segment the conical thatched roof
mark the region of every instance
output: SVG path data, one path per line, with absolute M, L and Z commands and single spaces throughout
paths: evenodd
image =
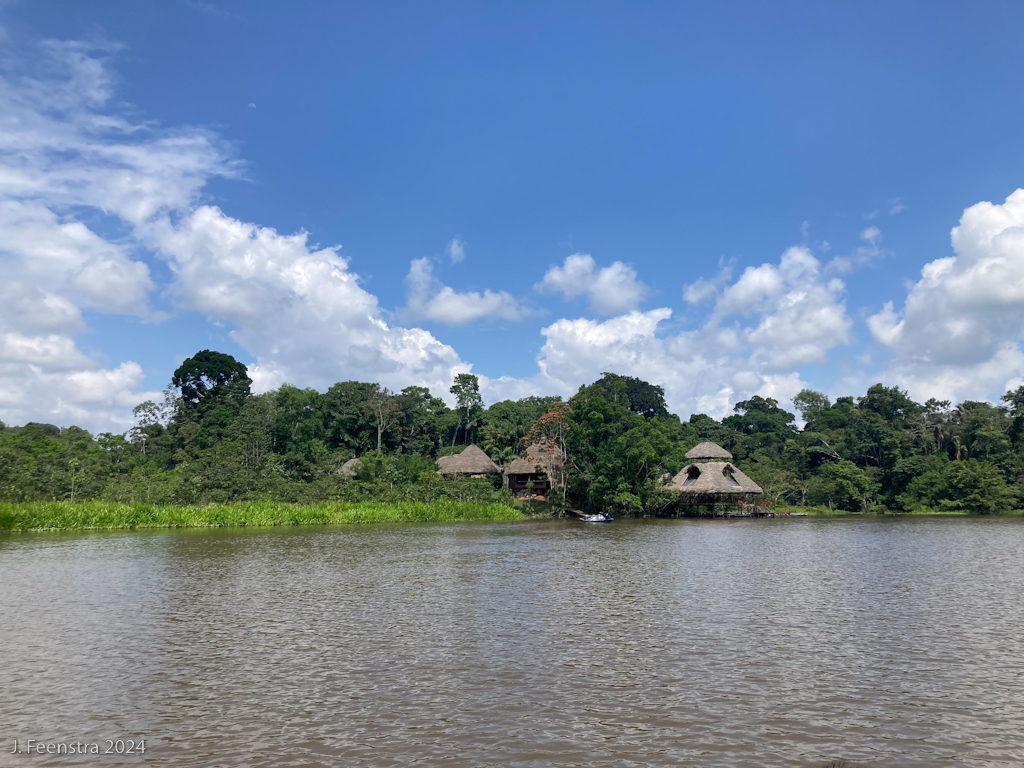
M 702 495 L 725 494 L 762 494 L 762 489 L 756 483 L 729 462 L 711 462 L 697 463 L 691 464 L 681 470 L 663 489 L 683 494 Z
M 440 474 L 448 476 L 457 475 L 475 475 L 496 474 L 501 472 L 500 468 L 476 445 L 469 445 L 460 454 L 441 457 L 437 461 L 438 470 Z
M 350 479 L 354 478 L 360 467 L 360 462 L 358 458 L 352 458 L 344 463 L 337 471 L 337 474 Z
M 712 459 L 732 459 L 732 454 L 725 449 L 713 442 L 709 441 L 704 441 L 699 444 L 686 453 L 685 457 L 691 460 Z
M 548 443 L 535 443 L 527 448 L 523 456 L 517 458 L 507 465 L 504 471 L 504 475 L 534 474 L 539 472 L 548 474 L 550 478 L 562 464 L 561 454 L 557 447 Z

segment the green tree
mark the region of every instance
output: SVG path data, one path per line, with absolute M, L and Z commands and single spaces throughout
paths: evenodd
M 398 443 L 401 450 L 406 453 L 430 456 L 435 454 L 442 441 L 443 418 L 450 412 L 442 399 L 432 396 L 428 388 L 417 386 L 405 387 L 395 398 L 400 408 L 398 427 Z
M 452 437 L 452 446 L 455 442 L 460 428 L 464 431 L 465 443 L 469 443 L 470 430 L 475 424 L 482 410 L 483 404 L 479 389 L 479 381 L 477 376 L 466 373 L 461 373 L 456 375 L 450 391 L 456 398 L 458 419 L 458 425 Z
M 354 381 L 339 382 L 329 388 L 323 399 L 324 407 L 324 429 L 327 442 L 330 448 L 358 456 L 374 449 L 376 442 L 376 424 L 365 412 L 374 384 Z
M 373 420 L 376 430 L 376 444 L 378 453 L 382 450 L 382 439 L 383 435 L 397 425 L 401 414 L 401 407 L 387 388 L 382 388 L 375 383 L 370 391 L 368 399 L 364 408 L 365 414 Z
M 802 389 L 793 399 L 793 405 L 801 414 L 808 428 L 813 427 L 817 422 L 831 407 L 831 403 L 828 397 L 823 393 L 808 389 Z
M 867 511 L 872 495 L 876 488 L 876 484 L 866 472 L 851 461 L 844 460 L 828 464 L 816 478 L 810 490 L 812 501 L 843 510 L 857 512 Z
M 186 407 L 192 406 L 209 407 L 228 399 L 237 400 L 239 405 L 250 394 L 251 380 L 248 376 L 246 367 L 230 355 L 209 350 L 203 350 L 192 357 L 185 360 L 173 374 L 171 383 L 173 387 L 180 391 L 182 400 Z

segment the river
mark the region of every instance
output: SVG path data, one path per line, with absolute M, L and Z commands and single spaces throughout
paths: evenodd
M 590 526 L 577 522 L 325 527 L 0 535 L 0 766 L 681 766 L 726 767 L 820 766 L 838 758 L 863 766 L 1024 766 L 1024 519 L 837 519 L 626 521 Z M 144 739 L 146 753 L 89 755 L 24 753 L 28 738 L 43 744 L 98 744 L 102 751 Z

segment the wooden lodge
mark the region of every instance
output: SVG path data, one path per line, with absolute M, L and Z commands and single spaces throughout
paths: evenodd
M 515 459 L 507 465 L 504 471 L 505 484 L 516 496 L 546 496 L 547 492 L 557 485 L 562 464 L 562 456 L 557 447 L 549 443 L 536 443 L 527 448 L 524 455 Z

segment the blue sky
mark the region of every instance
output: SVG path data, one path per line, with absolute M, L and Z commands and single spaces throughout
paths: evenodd
M 1024 304 L 1021 202 L 1007 200 L 1024 181 L 1024 7 L 1017 3 L 518 3 L 247 3 L 189 2 L 14 3 L 0 10 L 6 101 L 19 124 L 0 161 L 30 181 L 0 189 L 21 214 L 0 221 L 0 261 L 12 296 L 65 312 L 67 322 L 29 322 L 34 310 L 8 300 L 7 351 L 0 356 L 0 419 L 13 424 L 32 419 L 118 429 L 129 423 L 130 405 L 164 386 L 180 359 L 206 346 L 233 353 L 250 367 L 262 389 L 286 382 L 321 388 L 344 378 L 379 380 L 393 388 L 421 382 L 440 392 L 460 369 L 482 375 L 487 400 L 538 392 L 566 394 L 608 369 L 663 383 L 675 411 L 722 413 L 754 392 L 786 400 L 806 385 L 833 394 L 859 394 L 874 380 L 901 385 L 917 397 L 995 398 L 1024 375 L 1019 345 Z M 129 198 L 104 174 L 113 169 L 141 185 Z M 74 169 L 91 180 L 71 193 L 63 180 Z M 950 230 L 967 216 L 959 251 Z M 301 248 L 287 236 L 309 233 Z M 100 118 L 122 123 L 98 130 Z

